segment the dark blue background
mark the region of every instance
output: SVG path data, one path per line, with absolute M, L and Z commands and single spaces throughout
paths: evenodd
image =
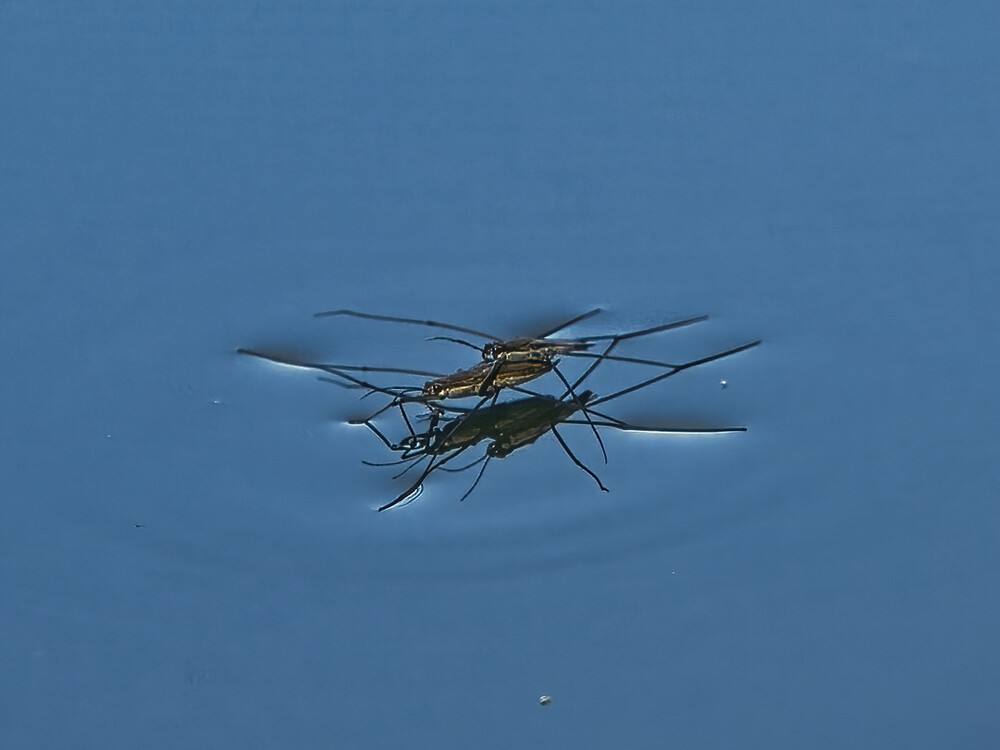
M 1000 68 L 999 6 L 977 2 L 674 2 L 260 2 L 4 3 L 0 9 L 0 339 L 4 355 L 0 432 L 0 743 L 5 747 L 145 748 L 402 747 L 480 748 L 985 747 L 1000 740 L 997 415 Z M 335 307 L 439 319 L 514 336 L 598 305 L 609 310 L 577 330 L 599 334 L 709 312 L 710 322 L 628 347 L 654 358 L 696 357 L 761 336 L 764 346 L 615 402 L 614 413 L 632 419 L 749 425 L 748 434 L 680 438 L 606 434 L 611 463 L 604 468 L 586 427 L 565 432 L 613 491 L 603 495 L 548 439 L 489 468 L 478 492 L 459 505 L 470 475 L 434 479 L 418 502 L 388 514 L 372 512 L 399 488 L 360 460 L 386 458 L 373 436 L 342 422 L 369 406 L 306 373 L 237 357 L 236 346 L 274 347 L 332 361 L 452 370 L 469 362 L 469 351 L 423 340 L 423 329 L 310 316 Z M 604 394 L 633 376 L 609 365 L 587 385 Z

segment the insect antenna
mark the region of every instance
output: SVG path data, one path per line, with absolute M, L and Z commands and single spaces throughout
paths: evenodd
M 467 328 L 430 320 L 423 320 L 400 317 L 369 314 L 351 310 L 342 309 L 315 313 L 313 317 L 347 316 L 371 320 L 419 325 L 440 328 L 496 341 L 502 341 L 499 337 L 486 333 Z
M 482 348 L 464 340 L 446 336 L 435 336 L 427 338 L 430 341 L 438 341 L 436 340 L 446 341 L 466 346 L 475 350 L 481 354 L 482 352 Z
M 393 396 L 393 397 L 402 396 L 408 393 L 421 391 L 421 389 L 413 387 L 390 387 L 386 388 L 374 386 L 352 378 L 352 380 L 346 383 L 336 379 L 322 376 L 318 376 L 317 380 L 335 385 L 342 388 L 358 390 L 363 388 L 368 389 L 366 393 L 359 397 L 359 400 L 363 400 L 377 393 Z M 360 424 L 362 421 L 355 421 L 348 424 Z M 339 374 L 339 377 L 349 377 L 343 374 Z
M 408 398 L 401 394 L 395 396 L 393 400 L 366 417 L 362 419 L 349 420 L 347 424 L 357 425 L 366 423 L 392 408 L 400 405 L 405 402 L 411 402 L 420 401 L 419 397 Z
M 426 403 L 420 395 L 414 396 L 407 396 L 407 394 L 414 393 L 421 394 L 423 389 L 416 387 L 392 387 L 388 388 L 380 387 L 354 377 L 346 373 L 334 372 L 339 377 L 344 378 L 362 387 L 367 387 L 370 391 L 362 396 L 361 401 L 374 393 L 379 393 L 393 397 L 390 402 L 365 418 L 348 420 L 347 424 L 354 425 L 364 424 L 396 405 L 402 410 L 402 403 Z M 320 376 L 319 380 L 340 384 L 335 381 Z M 403 412 L 403 420 L 409 425 L 405 412 Z M 411 435 L 414 431 L 410 426 Z

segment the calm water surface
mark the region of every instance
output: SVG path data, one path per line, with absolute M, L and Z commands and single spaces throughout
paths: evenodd
M 1 12 L 3 129 L 0 330 L 5 349 L 0 528 L 0 743 L 5 747 L 577 747 L 984 747 L 998 739 L 997 395 L 997 176 L 998 60 L 995 9 L 969 1 L 938 10 L 906 3 L 801 10 L 782 3 L 671 8 L 658 3 L 511 3 L 171 4 L 160 11 L 9 2 Z M 622 331 L 707 312 L 709 322 L 621 347 L 640 356 L 686 360 L 762 337 L 762 347 L 688 372 L 607 406 L 630 421 L 747 425 L 747 434 L 683 437 L 606 433 L 607 467 L 585 425 L 562 431 L 612 491 L 603 494 L 550 437 L 489 467 L 476 493 L 459 503 L 473 473 L 434 478 L 417 502 L 385 514 L 373 510 L 400 491 L 387 470 L 360 465 L 387 455 L 373 435 L 344 421 L 379 406 L 309 374 L 236 356 L 236 347 L 268 348 L 334 362 L 456 370 L 476 355 L 410 327 L 311 317 L 316 311 L 343 307 L 442 320 L 513 336 L 600 305 L 608 311 L 575 332 Z M 631 382 L 633 372 L 607 365 L 586 385 L 601 394 Z

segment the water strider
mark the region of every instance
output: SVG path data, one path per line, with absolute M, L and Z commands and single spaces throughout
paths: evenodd
M 705 315 L 619 334 L 607 334 L 567 339 L 553 339 L 549 337 L 573 325 L 601 313 L 601 308 L 595 308 L 536 335 L 505 340 L 492 334 L 437 321 L 379 315 L 344 309 L 316 313 L 315 317 L 347 316 L 370 320 L 418 325 L 468 334 L 489 340 L 481 346 L 454 337 L 438 336 L 431 338 L 451 341 L 479 351 L 484 363 L 426 384 L 422 399 L 457 398 L 476 395 L 482 397 L 494 396 L 506 387 L 516 387 L 550 371 L 560 379 L 573 399 L 587 417 L 586 406 L 578 400 L 574 389 L 557 365 L 562 356 L 594 359 L 592 366 L 578 383 L 601 361 L 616 361 L 672 369 L 672 364 L 644 359 L 612 355 L 611 351 L 621 342 L 687 326 L 707 320 Z M 595 427 L 594 432 L 606 464 L 607 454 L 602 440 Z M 607 342 L 607 347 L 599 354 L 589 350 L 599 342 Z M 398 404 L 397 400 L 386 408 Z
M 551 431 L 568 457 L 596 481 L 601 490 L 607 491 L 599 477 L 576 457 L 556 428 L 559 424 L 586 424 L 596 431 L 597 427 L 652 433 L 721 433 L 746 431 L 744 427 L 704 428 L 650 427 L 630 424 L 597 410 L 598 405 L 644 388 L 679 372 L 750 349 L 761 342 L 754 342 L 673 367 L 671 371 L 600 398 L 588 390 L 567 401 L 573 390 L 568 388 L 561 398 L 539 395 L 470 410 L 443 405 L 431 413 L 429 425 L 425 432 L 415 433 L 404 409 L 399 408 L 410 434 L 395 444 L 369 420 L 363 423 L 389 448 L 400 455 L 399 460 L 380 465 L 407 465 L 397 477 L 426 461 L 426 465 L 414 482 L 394 499 L 378 509 L 383 511 L 413 499 L 422 489 L 423 482 L 435 471 L 463 471 L 481 463 L 481 468 L 474 482 L 461 498 L 465 499 L 477 486 L 491 458 L 502 458 L 517 450 L 533 443 Z M 445 466 L 482 441 L 491 441 L 482 457 L 459 469 Z M 450 419 L 442 420 L 444 411 L 455 413 Z M 582 411 L 587 420 L 572 418 Z
M 580 351 L 591 346 L 593 342 L 605 340 L 610 342 L 602 354 L 587 353 L 594 360 L 588 373 L 603 359 L 621 359 L 610 355 L 610 351 L 621 341 L 628 338 L 689 324 L 705 318 L 699 318 L 669 324 L 624 335 L 593 337 L 593 341 L 544 341 L 540 339 L 519 339 L 512 342 L 494 341 L 496 347 L 505 346 L 506 353 L 496 350 L 494 359 L 484 359 L 471 367 L 445 375 L 425 371 L 397 368 L 349 366 L 298 361 L 285 357 L 242 348 L 237 352 L 281 364 L 319 370 L 334 375 L 355 385 L 393 396 L 392 402 L 368 417 L 369 419 L 394 406 L 411 402 L 430 404 L 437 401 L 477 396 L 483 399 L 496 399 L 504 389 L 517 387 L 553 371 L 569 390 L 572 397 L 576 398 L 573 387 L 557 367 L 558 352 Z M 348 375 L 351 371 L 374 372 L 391 372 L 432 377 L 421 388 L 407 387 L 382 388 Z M 561 325 L 558 330 L 599 312 L 595 310 Z M 374 317 L 348 311 L 335 311 L 327 314 L 352 314 L 364 317 Z M 671 367 L 665 363 L 628 359 L 646 364 Z M 521 355 L 514 354 L 515 342 L 520 342 Z M 469 329 L 449 326 L 455 331 L 473 332 Z M 376 319 L 406 320 L 380 317 Z
M 365 419 L 353 422 L 366 424 L 390 447 L 402 453 L 406 471 L 425 460 L 429 462 L 411 488 L 378 510 L 385 510 L 413 497 L 433 471 L 456 471 L 445 465 L 472 446 L 488 438 L 492 441 L 485 455 L 460 471 L 483 462 L 478 477 L 463 499 L 476 487 L 491 457 L 501 458 L 552 431 L 568 456 L 606 491 L 597 475 L 577 459 L 557 431 L 556 424 L 587 424 L 595 434 L 606 462 L 607 456 L 598 427 L 656 432 L 733 432 L 744 428 L 724 428 L 716 430 L 680 430 L 676 428 L 643 428 L 630 425 L 593 409 L 598 405 L 648 386 L 684 370 L 741 352 L 758 345 L 757 341 L 707 357 L 679 364 L 610 355 L 621 341 L 703 321 L 707 315 L 622 334 L 612 334 L 574 339 L 550 339 L 552 334 L 601 311 L 595 309 L 534 337 L 506 340 L 473 330 L 430 321 L 372 315 L 342 310 L 317 315 L 342 315 L 436 326 L 492 340 L 480 348 L 459 339 L 448 339 L 477 348 L 483 359 L 474 366 L 446 375 L 413 369 L 341 365 L 307 362 L 241 348 L 237 352 L 282 364 L 321 371 L 338 378 L 330 382 L 392 396 L 391 402 Z M 576 390 L 601 362 L 609 360 L 656 366 L 667 371 L 599 399 L 588 391 L 579 397 Z M 395 405 L 411 435 L 394 445 L 371 423 L 372 419 Z M 382 387 L 350 374 L 358 371 L 410 374 L 431 378 L 421 386 Z M 527 390 L 522 385 L 553 371 L 562 381 L 567 391 L 558 399 Z M 571 385 L 556 366 L 560 356 L 588 357 L 594 360 L 583 374 Z M 403 405 L 409 403 L 423 403 L 431 412 L 432 428 L 423 434 L 414 431 Z M 507 388 L 533 397 L 509 404 L 497 404 L 498 396 Z M 446 400 L 480 396 L 480 400 L 472 409 L 460 409 L 443 404 Z M 609 342 L 601 354 L 588 351 L 596 342 Z M 439 427 L 443 412 L 458 413 Z M 579 412 L 585 420 L 572 419 Z

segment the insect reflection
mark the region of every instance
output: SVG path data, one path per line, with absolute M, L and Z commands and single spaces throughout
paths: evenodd
M 587 389 L 569 401 L 570 389 L 559 399 L 541 394 L 476 409 L 463 409 L 441 405 L 431 412 L 427 430 L 417 433 L 402 406 L 399 411 L 410 433 L 398 442 L 393 442 L 370 420 L 362 421 L 389 449 L 399 454 L 398 460 L 382 464 L 365 462 L 375 466 L 405 465 L 397 477 L 426 462 L 419 475 L 409 487 L 379 509 L 383 511 L 411 500 L 422 490 L 423 483 L 434 471 L 464 471 L 481 463 L 476 479 L 459 500 L 465 500 L 478 485 L 491 458 L 503 458 L 519 449 L 531 444 L 550 431 L 572 462 L 595 480 L 601 490 L 608 491 L 598 476 L 575 455 L 556 427 L 562 424 L 587 424 L 595 431 L 599 428 L 651 433 L 696 433 L 707 434 L 745 431 L 746 427 L 690 428 L 633 425 L 597 410 L 597 406 L 646 387 L 682 371 L 753 348 L 761 342 L 757 341 L 680 365 L 671 365 L 671 371 L 599 398 Z M 457 469 L 447 465 L 471 448 L 484 441 L 490 441 L 484 454 L 473 462 Z M 582 411 L 586 420 L 573 418 Z M 443 420 L 445 412 L 457 415 Z

